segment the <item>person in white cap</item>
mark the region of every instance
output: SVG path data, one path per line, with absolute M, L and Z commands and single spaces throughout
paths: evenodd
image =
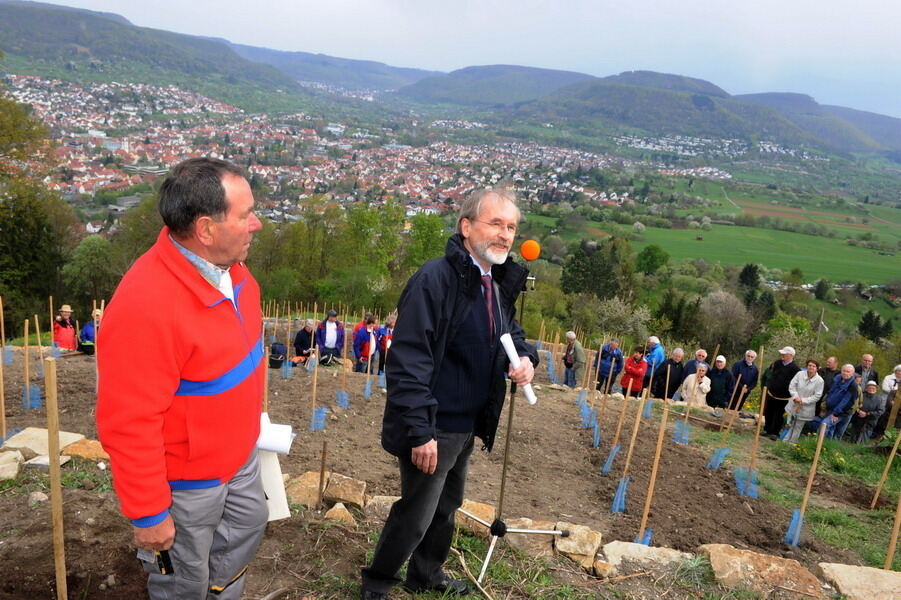
M 708 374 L 711 383 L 710 390 L 706 397 L 706 401 L 708 405 L 716 409 L 711 415 L 719 418 L 721 415 L 720 409 L 727 408 L 731 397 L 735 382 L 732 374 L 727 367 L 727 362 L 725 356 L 719 354 L 715 359 L 713 367 Z
M 796 353 L 795 349 L 789 345 L 779 349 L 780 359 L 771 364 L 769 377 L 767 381 L 767 396 L 764 411 L 765 426 L 764 431 L 768 438 L 772 440 L 777 440 L 784 425 L 784 414 L 787 403 L 790 398 L 789 386 L 792 379 L 801 369 L 794 361 Z

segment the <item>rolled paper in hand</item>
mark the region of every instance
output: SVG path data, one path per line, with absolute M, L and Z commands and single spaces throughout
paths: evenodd
M 518 355 L 514 344 L 512 338 L 509 333 L 505 333 L 500 337 L 500 341 L 507 355 L 510 362 L 514 369 L 520 368 L 520 358 Z M 531 384 L 525 384 L 522 389 L 529 403 L 534 405 L 537 401 L 537 398 L 532 388 Z

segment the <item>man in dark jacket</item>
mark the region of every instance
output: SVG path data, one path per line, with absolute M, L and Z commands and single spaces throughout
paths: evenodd
M 675 348 L 672 352 L 670 357 L 655 371 L 651 389 L 651 393 L 653 397 L 661 399 L 671 399 L 678 388 L 682 380 L 684 351 L 682 348 Z
M 743 359 L 735 362 L 731 368 L 731 372 L 736 383 L 739 387 L 736 393 L 731 408 L 740 412 L 747 398 L 758 383 L 759 375 L 759 369 L 754 363 L 757 357 L 757 353 L 751 349 L 747 349 Z
M 862 387 L 869 381 L 876 381 L 877 383 L 881 381 L 877 372 L 873 365 L 874 358 L 872 354 L 864 353 L 861 358 L 861 363 L 855 367 L 855 373 L 861 376 Z
M 824 366 L 820 367 L 818 373 L 822 378 L 824 382 L 824 389 L 821 398 L 817 404 L 817 414 L 819 414 L 825 404 L 825 400 L 828 394 L 836 375 L 840 373 L 839 363 L 837 357 L 831 356 L 826 359 Z
M 722 355 L 719 355 L 715 358 L 713 368 L 707 373 L 711 381 L 711 388 L 706 397 L 706 401 L 708 405 L 716 409 L 720 409 L 727 408 L 732 395 L 734 384 L 734 379 L 727 366 L 726 358 Z M 719 410 L 713 414 L 721 417 Z
M 477 435 L 489 451 L 493 445 L 506 391 L 505 371 L 518 386 L 531 382 L 538 359 L 535 349 L 525 342 L 524 332 L 514 320 L 515 300 L 526 279 L 527 270 L 508 258 L 521 216 L 512 193 L 505 190 L 478 190 L 465 201 L 458 216 L 457 233 L 449 239 L 444 257 L 427 262 L 409 281 L 398 303 L 398 322 L 386 365 L 387 397 L 382 430 L 382 446 L 398 458 L 401 474 L 401 498 L 393 505 L 379 539 L 371 565 L 362 570 L 362 599 L 382 600 L 398 580 L 397 573 L 409 557 L 405 587 L 414 592 L 430 590 L 458 596 L 468 593 L 466 582 L 449 579 L 442 568 L 450 549 L 456 509 L 462 504 L 468 461 Z M 503 333 L 511 333 L 519 355 L 526 358 L 518 369 L 512 369 L 498 340 Z
M 784 424 L 784 415 L 786 405 L 791 396 L 788 387 L 795 374 L 802 369 L 793 361 L 796 352 L 792 346 L 786 346 L 779 350 L 780 359 L 775 361 L 770 367 L 770 374 L 767 380 L 767 396 L 764 408 L 764 417 L 765 421 L 764 432 L 771 440 L 778 440 Z

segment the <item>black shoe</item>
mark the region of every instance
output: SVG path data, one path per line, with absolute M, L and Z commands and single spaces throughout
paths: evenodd
M 420 585 L 414 585 L 405 583 L 403 587 L 407 592 L 416 593 L 432 591 L 452 596 L 465 596 L 470 594 L 470 590 L 468 585 L 465 581 L 448 578 L 437 584 L 424 586 Z
M 361 600 L 384 600 L 388 596 L 384 593 L 378 592 L 370 590 L 365 590 L 361 589 Z
M 770 434 L 767 436 L 769 440 L 775 441 L 779 439 L 779 436 L 776 434 Z

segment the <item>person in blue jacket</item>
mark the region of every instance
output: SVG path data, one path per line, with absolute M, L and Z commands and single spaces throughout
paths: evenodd
M 744 358 L 734 363 L 731 368 L 731 372 L 739 388 L 736 394 L 732 409 L 740 411 L 751 392 L 757 385 L 759 378 L 759 369 L 754 363 L 757 357 L 757 353 L 753 350 L 749 349 L 745 353 Z
M 652 376 L 660 367 L 666 359 L 665 349 L 658 337 L 651 335 L 647 341 L 647 352 L 644 358 L 648 364 L 647 372 L 644 378 L 644 386 L 648 387 Z
M 624 359 L 619 340 L 614 338 L 602 346 L 601 352 L 595 356 L 594 365 L 596 372 L 597 390 L 602 391 L 608 390 L 612 392 L 617 391 L 614 386 L 615 379 L 623 369 Z M 608 378 L 610 381 L 608 385 Z
M 860 392 L 855 380 L 855 373 L 854 366 L 846 363 L 842 368 L 840 374 L 835 376 L 826 398 L 825 405 L 819 416 L 811 421 L 811 427 L 816 430 L 822 422 L 827 422 L 826 438 L 835 438 L 840 433 L 837 426 L 842 419 L 851 414 Z

